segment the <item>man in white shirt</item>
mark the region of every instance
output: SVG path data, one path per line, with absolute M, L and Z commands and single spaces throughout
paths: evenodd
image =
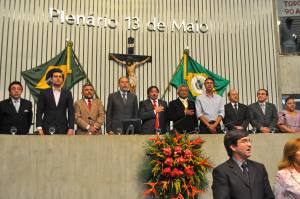
M 41 92 L 38 98 L 37 106 L 36 123 L 37 129 L 39 134 L 42 135 L 52 133 L 59 134 L 63 134 L 74 135 L 74 115 L 73 100 L 71 92 L 67 90 L 62 88 L 64 81 L 64 77 L 63 72 L 59 69 L 54 69 L 50 72 L 52 73 L 51 78 L 51 85 L 52 87 Z M 66 114 L 67 111 L 68 117 Z
M 201 134 L 210 133 L 214 134 L 217 133 L 222 133 L 221 129 L 220 124 L 221 121 L 224 116 L 224 103 L 222 98 L 214 92 L 214 87 L 215 83 L 213 78 L 208 77 L 205 81 L 204 84 L 205 88 L 205 92 L 204 94 L 197 97 L 195 102 L 196 106 L 196 113 L 197 117 L 200 121 L 199 131 Z

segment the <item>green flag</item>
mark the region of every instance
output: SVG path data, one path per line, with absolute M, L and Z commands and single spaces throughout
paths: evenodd
M 219 95 L 223 95 L 224 92 L 229 83 L 229 80 L 227 80 L 220 76 L 210 71 L 197 62 L 188 55 L 188 51 L 186 50 L 182 59 L 178 69 L 174 75 L 173 76 L 171 81 L 171 85 L 177 88 L 181 85 L 187 85 L 189 88 L 189 98 L 193 100 L 199 95 L 203 94 L 205 91 L 204 82 L 207 77 L 210 77 L 214 79 L 215 83 L 215 90 Z
M 51 77 L 53 69 L 59 69 L 63 72 L 64 76 L 64 81 L 63 88 L 70 90 L 75 84 L 86 77 L 86 76 L 80 65 L 77 60 L 76 56 L 72 48 L 72 42 L 68 42 L 68 44 L 66 48 L 56 56 L 47 62 L 29 70 L 22 71 L 22 75 L 33 96 L 34 100 L 36 101 L 40 91 L 51 87 Z

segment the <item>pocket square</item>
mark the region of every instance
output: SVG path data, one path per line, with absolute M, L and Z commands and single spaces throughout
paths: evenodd
M 29 112 L 26 108 L 24 111 L 25 112 Z

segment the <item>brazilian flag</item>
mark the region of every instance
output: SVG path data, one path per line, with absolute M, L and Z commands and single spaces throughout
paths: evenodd
M 202 95 L 205 91 L 204 82 L 207 77 L 210 77 L 214 79 L 215 83 L 215 87 L 214 89 L 216 93 L 222 96 L 225 90 L 229 83 L 229 81 L 207 69 L 190 57 L 188 53 L 188 50 L 184 50 L 184 55 L 178 68 L 176 72 L 173 76 L 171 80 L 170 84 L 176 88 L 177 88 L 181 85 L 187 85 L 189 88 L 189 97 L 191 100 L 195 100 L 195 99 L 198 95 Z
M 72 48 L 72 42 L 68 42 L 66 48 L 53 58 L 45 63 L 38 66 L 29 70 L 24 71 L 23 70 L 21 74 L 30 90 L 33 97 L 36 102 L 40 91 L 51 87 L 51 77 L 54 69 L 60 69 L 64 75 L 64 79 L 63 88 L 70 90 L 75 84 L 85 78 L 86 78 L 85 72 L 82 69 Z

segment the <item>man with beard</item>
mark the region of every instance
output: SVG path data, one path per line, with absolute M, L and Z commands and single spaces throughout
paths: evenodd
M 167 102 L 158 99 L 159 89 L 155 86 L 151 86 L 147 89 L 148 99 L 140 102 L 139 107 L 139 116 L 142 120 L 142 133 L 147 134 L 153 134 L 160 131 L 163 133 L 167 132 L 168 122 L 167 115 L 168 111 Z
M 82 92 L 83 99 L 81 99 L 75 102 L 74 106 L 75 112 L 75 124 L 76 122 L 78 128 L 76 132 L 76 134 L 80 135 L 89 134 L 101 134 L 101 126 L 103 125 L 104 121 L 104 109 L 102 101 L 100 99 L 94 98 L 94 91 L 93 87 L 90 83 L 86 83 L 88 84 L 83 85 Z

